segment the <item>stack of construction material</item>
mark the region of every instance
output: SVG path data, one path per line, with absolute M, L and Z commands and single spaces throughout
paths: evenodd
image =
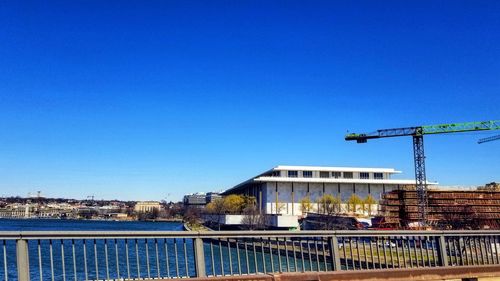
M 500 227 L 500 191 L 488 190 L 429 190 L 428 195 L 427 220 L 429 224 L 440 227 L 464 229 L 489 227 L 494 228 Z M 384 221 L 386 225 L 394 227 L 402 227 L 410 225 L 418 221 L 421 217 L 419 212 L 417 194 L 414 188 L 409 187 L 399 190 L 392 191 L 383 195 L 379 207 L 379 213 L 385 218 Z

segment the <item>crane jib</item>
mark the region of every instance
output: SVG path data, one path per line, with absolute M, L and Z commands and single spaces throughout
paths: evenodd
M 500 120 L 494 120 L 492 121 L 472 122 L 447 124 L 431 125 L 422 126 L 423 130 L 423 134 L 433 134 L 452 133 L 473 131 L 492 130 L 500 130 Z
M 387 129 L 378 130 L 374 132 L 370 133 L 359 134 L 353 133 L 346 135 L 345 140 L 355 140 L 360 143 L 364 143 L 369 139 L 383 138 L 388 137 L 411 136 L 417 136 L 431 134 L 453 133 L 473 131 L 494 130 L 500 130 L 500 120 L 495 120 L 491 121 L 473 122 L 431 125 L 411 127 Z
M 500 135 L 496 135 L 494 136 L 493 136 L 481 139 L 478 142 L 479 144 L 492 141 L 499 140 L 500 140 Z

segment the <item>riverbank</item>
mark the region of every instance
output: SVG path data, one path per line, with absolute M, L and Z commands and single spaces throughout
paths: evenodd
M 190 224 L 186 222 L 182 224 L 185 231 L 213 231 L 213 230 L 207 227 L 202 224 Z
M 159 219 L 148 219 L 143 221 L 150 222 L 183 222 L 183 219 L 179 218 L 162 219 L 161 218 Z M 138 219 L 137 221 L 139 221 Z

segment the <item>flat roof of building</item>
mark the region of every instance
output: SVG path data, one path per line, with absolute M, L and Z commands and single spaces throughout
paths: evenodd
M 256 182 L 283 182 L 306 183 L 346 183 L 369 184 L 381 184 L 404 185 L 414 185 L 416 180 L 406 179 L 359 179 L 325 178 L 315 178 L 283 177 L 257 177 L 257 178 L 250 179 Z M 432 185 L 438 184 L 435 182 L 431 182 L 427 181 L 427 184 Z
M 355 179 L 333 178 L 312 178 L 290 177 L 275 177 L 269 176 L 269 173 L 275 171 L 288 171 L 292 170 L 305 171 L 326 171 L 331 172 L 335 171 L 342 172 L 361 172 L 384 173 L 396 174 L 397 173 L 403 173 L 392 168 L 377 168 L 355 167 L 316 166 L 303 166 L 279 165 L 252 178 L 230 188 L 224 191 L 223 194 L 226 194 L 231 191 L 236 190 L 250 183 L 259 182 L 293 182 L 302 183 L 306 182 L 313 183 L 348 183 L 371 184 L 381 184 L 404 185 L 416 184 L 414 179 Z M 428 180 L 427 184 L 432 185 L 437 185 L 437 182 L 429 182 Z
M 403 173 L 400 171 L 398 171 L 392 168 L 381 168 L 359 167 L 349 167 L 327 166 L 303 166 L 283 165 L 279 165 L 268 171 L 283 171 L 294 170 L 317 171 L 325 171 L 358 172 L 370 172 L 393 173 Z

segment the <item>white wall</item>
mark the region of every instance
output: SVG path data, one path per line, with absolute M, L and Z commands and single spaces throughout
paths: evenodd
M 280 215 L 276 216 L 276 215 L 272 216 L 270 221 L 272 226 L 276 227 L 285 228 L 295 228 L 299 227 L 298 218 L 298 216 Z
M 294 204 L 292 204 L 292 183 L 278 182 L 278 202 L 281 207 L 279 214 L 301 216 L 302 212 L 300 204 L 300 200 L 307 196 L 307 183 L 293 183 L 294 196 L 293 200 Z M 310 199 L 313 204 L 313 211 L 317 211 L 318 204 L 315 202 L 326 193 L 338 197 L 339 184 L 335 183 L 309 183 L 309 195 Z M 263 185 L 263 194 L 264 210 L 266 214 L 276 214 L 276 183 L 270 182 Z M 356 184 L 355 192 L 361 199 L 365 199 L 370 193 L 376 201 L 380 200 L 383 192 L 383 188 L 382 184 L 371 184 L 369 189 L 367 184 Z M 340 196 L 342 201 L 347 201 L 354 192 L 353 184 L 340 183 Z M 385 191 L 387 192 L 397 188 L 397 185 L 385 185 Z M 377 210 L 377 205 L 373 205 L 371 210 Z M 343 209 L 347 209 L 344 204 Z M 323 194 L 323 185 L 325 191 Z

